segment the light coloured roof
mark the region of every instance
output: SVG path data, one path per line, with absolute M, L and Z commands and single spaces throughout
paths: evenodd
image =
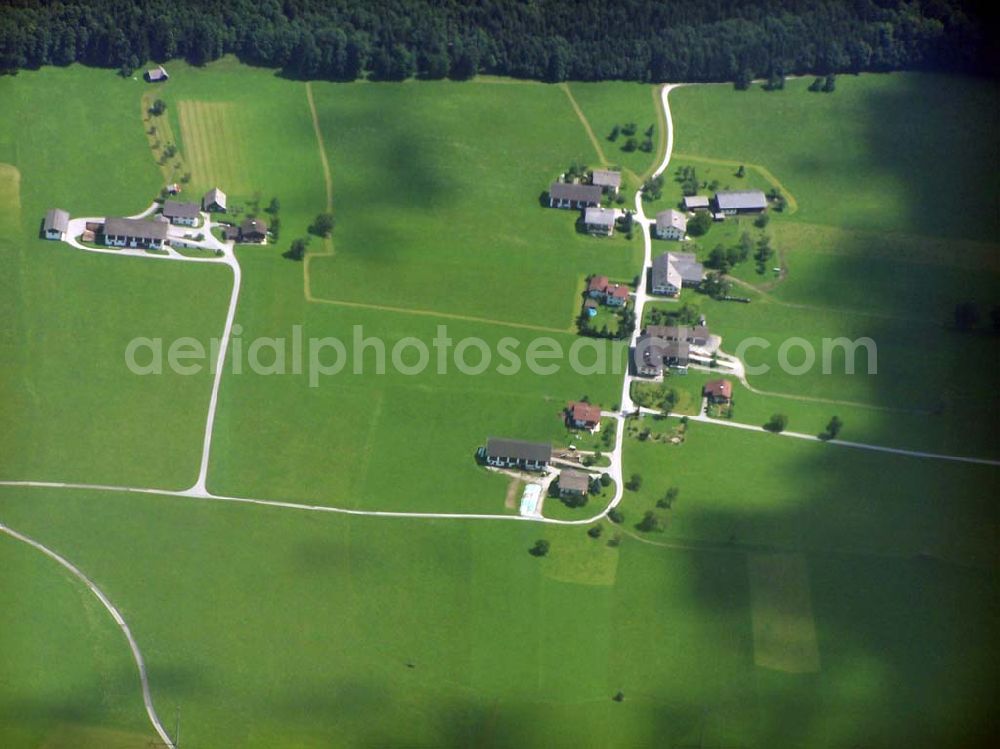
M 612 209 L 599 207 L 586 207 L 584 219 L 586 224 L 606 226 L 613 226 L 616 219 L 616 211 Z
M 203 205 L 217 204 L 225 209 L 226 206 L 227 196 L 220 188 L 216 187 L 208 191 L 203 198 Z
M 719 210 L 749 210 L 762 209 L 766 208 L 767 202 L 764 193 L 758 190 L 748 190 L 746 191 L 727 191 L 717 192 L 715 198 Z
M 708 208 L 710 200 L 707 196 L 696 195 L 692 196 L 684 196 L 684 205 L 688 208 Z
M 562 490 L 575 491 L 585 493 L 589 490 L 590 482 L 589 474 L 572 469 L 564 469 L 560 472 L 559 479 L 559 488 Z
M 69 213 L 62 209 L 54 208 L 47 211 L 44 221 L 43 228 L 46 232 L 54 230 L 58 231 L 62 233 L 68 229 Z
M 686 215 L 674 209 L 668 209 L 657 214 L 656 219 L 657 228 L 661 231 L 669 227 L 672 227 L 686 233 L 687 221 Z
M 591 184 L 604 187 L 619 187 L 621 183 L 621 173 L 617 171 L 607 170 L 593 170 Z

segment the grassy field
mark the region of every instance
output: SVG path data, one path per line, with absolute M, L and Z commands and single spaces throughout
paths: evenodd
M 0 520 L 65 554 L 95 580 L 122 611 L 144 651 L 157 709 L 169 726 L 179 710 L 183 745 L 195 747 L 460 746 L 989 746 L 997 659 L 996 468 L 914 460 L 714 426 L 646 419 L 653 439 L 626 437 L 624 474 L 641 473 L 642 488 L 626 492 L 623 524 L 602 521 L 598 540 L 583 527 L 341 516 L 190 499 L 91 491 L 0 488 Z M 218 181 L 245 210 L 279 197 L 282 232 L 277 244 L 238 250 L 244 278 L 234 347 L 261 337 L 352 337 L 355 324 L 391 345 L 408 337 L 479 337 L 493 349 L 506 336 L 522 349 L 539 334 L 569 346 L 582 280 L 590 272 L 628 280 L 637 271 L 642 242 L 578 235 L 572 212 L 541 208 L 538 195 L 568 163 L 599 158 L 564 88 L 531 83 L 311 84 L 333 180 L 334 254 L 313 238 L 308 265 L 281 256 L 328 201 L 306 86 L 225 60 L 201 69 L 171 62 L 171 82 L 157 88 L 196 196 Z M 752 304 L 721 303 L 685 291 L 729 345 L 756 334 L 773 345 L 750 363 L 772 362 L 783 336 L 873 335 L 879 340 L 880 376 L 751 376 L 753 385 L 789 394 L 940 411 L 931 416 L 736 392 L 735 419 L 755 424 L 784 409 L 794 430 L 820 431 L 834 411 L 845 420 L 844 438 L 976 453 L 996 451 L 990 380 L 995 340 L 944 331 L 934 357 L 926 356 L 928 320 L 944 317 L 957 289 L 988 298 L 989 226 L 968 227 L 984 206 L 948 195 L 937 202 L 970 222 L 953 243 L 910 214 L 904 190 L 930 197 L 929 182 L 961 172 L 969 189 L 991 189 L 968 142 L 921 168 L 911 153 L 938 142 L 948 119 L 937 110 L 901 136 L 870 132 L 886 105 L 916 107 L 920 95 L 970 117 L 991 101 L 978 84 L 909 76 L 840 79 L 835 95 L 737 93 L 720 86 L 682 88 L 673 99 L 678 151 L 697 163 L 748 161 L 750 182 L 772 175 L 798 197 L 799 210 L 773 219 L 770 228 L 789 268 L 777 286 L 744 268 Z M 44 209 L 59 204 L 76 215 L 139 211 L 163 181 L 140 117 L 144 83 L 73 66 L 0 78 L 0 159 L 0 261 L 3 265 L 0 398 L 5 405 L 0 477 L 187 487 L 196 467 L 209 389 L 208 377 L 139 379 L 108 365 L 134 336 L 213 336 L 221 326 L 230 280 L 224 269 L 89 255 L 35 238 Z M 562 408 L 583 395 L 610 410 L 620 397 L 621 375 L 497 373 L 339 374 L 310 385 L 308 376 L 226 372 L 220 395 L 208 485 L 215 492 L 371 509 L 504 513 L 509 480 L 476 467 L 472 453 L 491 434 L 564 443 Z M 0 621 L 0 719 L 0 746 L 125 746 L 149 740 L 134 669 L 119 632 L 88 591 L 30 550 L 0 536 L 0 589 L 10 601 Z M 618 119 L 654 124 L 653 86 L 575 83 L 567 87 L 599 140 Z M 706 372 L 668 379 L 681 393 L 680 413 L 694 411 Z M 699 240 L 699 253 L 739 237 L 732 221 Z M 546 515 L 577 519 L 601 506 L 595 497 L 580 511 L 548 499 Z M 635 525 L 652 508 L 667 522 L 663 533 L 641 533 Z M 776 116 L 801 123 L 786 144 L 776 136 Z M 671 485 L 681 490 L 671 511 L 655 508 Z M 873 162 L 867 149 L 884 141 L 897 150 Z M 552 544 L 544 559 L 527 552 L 542 537 Z M 856 181 L 861 187 L 849 202 L 831 199 Z M 666 431 L 684 435 L 681 445 L 655 439 Z M 645 162 L 633 153 L 622 165 L 639 172 Z M 877 168 L 870 182 L 856 176 L 869 161 Z M 731 166 L 698 167 L 706 180 Z

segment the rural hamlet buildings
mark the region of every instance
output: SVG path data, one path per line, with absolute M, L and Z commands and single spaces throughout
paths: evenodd
M 68 212 L 62 209 L 53 208 L 46 213 L 43 223 L 43 234 L 46 239 L 50 239 L 61 240 L 67 231 L 70 216 Z
M 547 466 L 552 456 L 552 448 L 550 443 L 536 443 L 510 439 L 489 437 L 485 448 L 481 448 L 480 455 L 488 466 L 507 468 L 521 468 L 526 470 L 541 471 Z
M 683 286 L 698 286 L 703 279 L 704 271 L 702 264 L 697 262 L 694 253 L 665 253 L 654 259 L 651 272 L 651 292 L 655 295 L 678 296 Z
M 549 206 L 554 208 L 581 209 L 591 206 L 599 206 L 602 196 L 602 190 L 600 186 L 576 183 L 555 182 L 550 185 L 549 192 Z

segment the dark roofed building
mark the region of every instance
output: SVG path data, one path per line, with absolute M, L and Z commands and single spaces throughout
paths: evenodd
M 266 241 L 267 225 L 261 219 L 248 219 L 242 222 L 240 226 L 240 241 L 250 243 L 260 243 Z
M 502 438 L 490 437 L 482 452 L 485 462 L 489 465 L 497 467 L 514 467 L 529 470 L 543 470 L 551 459 L 552 448 L 550 443 L 538 443 Z
M 62 239 L 67 230 L 70 216 L 68 212 L 62 209 L 54 208 L 48 211 L 45 215 L 43 223 L 43 234 L 45 238 L 58 240 Z
M 645 377 L 659 377 L 662 373 L 664 366 L 685 370 L 688 368 L 690 351 L 688 343 L 684 341 L 668 340 L 652 334 L 648 331 L 638 339 L 633 356 L 633 363 L 638 374 Z
M 174 224 L 191 226 L 195 225 L 200 214 L 200 208 L 198 204 L 190 202 L 185 202 L 173 200 L 165 200 L 161 213 L 167 219 Z
M 602 191 L 599 186 L 574 183 L 555 182 L 550 185 L 549 192 L 549 206 L 556 208 L 580 209 L 599 205 L 602 197 Z
M 617 195 L 621 184 L 621 172 L 610 170 L 593 170 L 591 177 L 591 184 L 600 187 L 603 192 L 613 195 Z
M 745 191 L 723 191 L 715 193 L 715 201 L 717 210 L 725 215 L 733 215 L 741 213 L 758 213 L 767 208 L 767 202 L 764 193 L 758 190 L 747 190 Z
M 668 341 L 682 341 L 688 344 L 701 347 L 707 345 L 710 339 L 708 328 L 704 325 L 686 326 L 660 325 L 651 325 L 646 328 L 645 334 Z
M 609 280 L 607 276 L 594 275 L 589 279 L 587 294 L 592 297 L 603 297 L 609 285 Z
M 166 240 L 169 226 L 164 222 L 125 218 L 108 218 L 105 223 L 103 236 L 105 245 L 124 247 L 146 247 L 156 249 L 161 249 Z
M 584 472 L 571 469 L 563 469 L 560 473 L 558 481 L 559 492 L 561 496 L 575 495 L 585 495 L 589 492 L 590 484 L 590 475 Z
M 227 196 L 222 190 L 217 187 L 210 190 L 203 196 L 202 205 L 204 210 L 210 212 L 221 212 L 223 213 L 227 211 Z

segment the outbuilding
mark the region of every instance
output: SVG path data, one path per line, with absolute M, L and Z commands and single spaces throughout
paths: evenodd
M 720 379 L 707 382 L 704 386 L 703 393 L 710 402 L 720 404 L 727 404 L 731 402 L 732 398 L 732 384 L 730 380 Z
M 614 209 L 593 206 L 585 208 L 584 217 L 584 226 L 587 232 L 594 235 L 613 236 L 617 213 Z
M 197 203 L 177 201 L 168 199 L 164 203 L 161 213 L 170 223 L 178 225 L 195 226 L 200 215 L 199 205 Z
M 203 196 L 202 205 L 203 209 L 207 212 L 216 212 L 225 213 L 227 210 L 227 196 L 220 188 L 216 187 L 210 190 Z
M 68 228 L 68 224 L 70 216 L 68 212 L 62 209 L 54 208 L 47 211 L 44 218 L 43 225 L 43 234 L 46 239 L 57 240 L 63 239 Z
M 758 190 L 748 190 L 744 191 L 720 191 L 715 194 L 715 200 L 717 211 L 727 216 L 750 213 L 759 213 L 766 209 L 767 201 L 764 193 Z
M 590 475 L 584 472 L 571 469 L 564 469 L 560 472 L 558 483 L 560 496 L 564 497 L 569 496 L 584 496 L 588 494 L 590 486 Z
M 166 82 L 169 78 L 168 73 L 162 65 L 157 66 L 147 70 L 145 74 L 147 81 L 152 82 Z

